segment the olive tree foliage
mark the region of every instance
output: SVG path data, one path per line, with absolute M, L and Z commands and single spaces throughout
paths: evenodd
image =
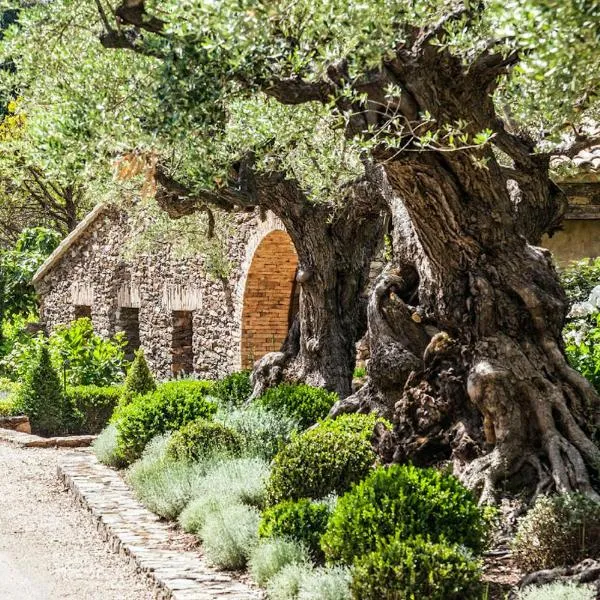
M 29 77 L 31 108 L 46 106 L 45 118 L 90 164 L 107 165 L 115 157 L 144 166 L 130 171 L 151 180 L 159 204 L 175 217 L 199 211 L 211 216 L 213 209 L 272 210 L 283 220 L 300 256 L 302 293 L 298 335 L 255 367 L 255 380 L 268 384 L 282 376 L 301 378 L 348 395 L 354 344 L 366 312 L 371 356 L 367 386 L 338 405 L 335 412 L 377 410 L 395 418 L 394 435 L 381 443 L 391 459 L 426 463 L 451 458 L 459 475 L 487 501 L 494 501 L 501 483 L 529 481 L 533 496 L 553 488 L 561 492 L 578 490 L 597 498 L 592 482 L 600 469 L 600 452 L 592 439 L 600 426 L 600 400 L 589 384 L 566 364 L 560 336 L 567 304 L 548 255 L 533 244 L 560 225 L 566 206 L 565 196 L 551 180 L 550 165 L 553 154 L 572 156 L 600 140 L 595 130 L 598 119 L 600 8 L 595 0 L 467 0 L 463 2 L 424 0 L 352 2 L 345 0 L 272 0 L 76 2 L 58 0 L 28 8 L 2 43 L 2 53 L 17 62 L 17 79 Z M 369 264 L 385 226 L 381 214 L 390 216 L 391 265 L 377 281 L 364 311 L 359 306 Z M 74 133 L 60 117 L 63 104 L 79 111 Z M 46 76 L 28 48 L 44 56 Z

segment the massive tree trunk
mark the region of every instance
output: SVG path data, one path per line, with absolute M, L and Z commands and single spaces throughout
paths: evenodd
M 464 483 L 480 492 L 482 502 L 494 502 L 500 487 L 531 485 L 532 496 L 553 488 L 560 492 L 578 491 L 599 498 L 591 483 L 600 472 L 600 451 L 591 436 L 600 428 L 600 400 L 590 384 L 567 364 L 562 347 L 561 334 L 567 303 L 548 252 L 530 244 L 559 222 L 564 210 L 564 199 L 549 179 L 547 157 L 534 156 L 526 143 L 506 132 L 494 113 L 489 94 L 498 72 L 477 71 L 477 65 L 466 74 L 461 64 L 447 54 L 425 47 L 416 58 L 414 54 L 389 66 L 387 76 L 407 93 L 404 101 L 415 113 L 429 111 L 440 124 L 462 122 L 470 135 L 487 127 L 495 131 L 495 144 L 511 156 L 515 169 L 501 169 L 490 147 L 464 150 L 432 149 L 400 153 L 380 147 L 374 152 L 381 165 L 380 182 L 392 214 L 394 259 L 374 288 L 368 311 L 371 352 L 366 387 L 334 408 L 334 414 L 350 410 L 377 410 L 395 419 L 393 460 L 427 464 L 451 458 Z M 384 84 L 379 81 L 364 88 L 377 101 Z
M 344 208 L 336 211 L 330 206 L 309 203 L 300 196 L 296 187 L 286 182 L 274 188 L 263 189 L 260 194 L 260 205 L 269 208 L 282 219 L 295 246 L 299 259 L 297 282 L 300 286 L 300 305 L 297 320 L 281 352 L 271 353 L 257 362 L 253 372 L 254 395 L 258 395 L 266 388 L 283 380 L 300 381 L 337 392 L 342 399 L 350 394 L 356 354 L 356 343 L 366 329 L 366 302 L 364 294 L 368 281 L 371 264 L 383 241 L 383 207 L 381 194 L 366 182 L 359 182 L 349 188 Z

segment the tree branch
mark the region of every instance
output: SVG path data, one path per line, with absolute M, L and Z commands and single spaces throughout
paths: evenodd
M 315 101 L 323 103 L 328 101 L 335 91 L 335 86 L 328 82 L 323 81 L 315 82 L 306 82 L 299 78 L 288 78 L 275 80 L 264 86 L 264 92 L 268 95 L 276 99 L 283 104 L 294 105 Z
M 574 142 L 566 146 L 560 146 L 553 151 L 546 154 L 551 157 L 554 156 L 564 156 L 569 158 L 573 158 L 582 151 L 587 150 L 600 145 L 600 135 L 594 135 L 587 137 L 579 135 L 576 138 Z

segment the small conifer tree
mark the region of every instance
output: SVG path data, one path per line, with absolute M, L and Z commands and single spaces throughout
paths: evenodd
M 140 348 L 135 353 L 135 358 L 126 376 L 122 398 L 122 403 L 128 403 L 134 395 L 141 394 L 145 394 L 156 390 L 156 382 L 149 368 L 142 349 Z
M 66 433 L 68 427 L 67 423 L 70 417 L 67 401 L 57 372 L 52 364 L 47 343 L 43 344 L 40 348 L 37 356 L 26 376 L 19 392 L 17 401 L 19 409 L 29 417 L 32 429 L 36 433 L 44 435 L 54 435 Z

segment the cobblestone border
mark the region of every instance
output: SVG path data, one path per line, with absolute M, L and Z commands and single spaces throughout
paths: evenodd
M 0 428 L 0 441 L 7 442 L 20 447 L 29 448 L 39 447 L 43 448 L 64 447 L 68 448 L 85 447 L 90 446 L 97 437 L 96 435 L 86 435 L 59 437 L 43 437 L 10 429 Z
M 141 572 L 145 574 L 154 585 L 155 596 L 161 600 L 258 600 L 262 597 L 260 593 L 225 573 L 212 568 L 198 553 L 191 551 L 170 549 L 170 528 L 155 515 L 140 505 L 127 485 L 115 471 L 99 463 L 94 456 L 86 452 L 73 452 L 60 457 L 58 465 L 58 476 L 74 497 L 90 514 L 101 536 L 110 546 L 111 550 L 132 561 Z

